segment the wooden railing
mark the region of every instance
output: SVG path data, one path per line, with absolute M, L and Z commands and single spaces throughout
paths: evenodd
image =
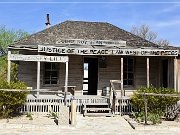
M 52 93 L 56 92 L 62 94 L 62 96 L 55 95 L 55 94 L 41 95 L 38 97 L 34 96 L 36 95 L 29 94 L 27 97 L 26 101 L 21 107 L 17 108 L 21 113 L 25 113 L 29 112 L 34 113 L 42 113 L 49 114 L 50 110 L 52 112 L 57 112 L 61 111 L 59 109 L 60 104 L 64 104 L 64 99 L 63 94 L 62 92 L 54 91 L 49 91 L 45 90 L 39 92 Z M 109 103 L 110 101 L 108 97 L 104 96 L 92 96 L 88 95 L 76 97 L 72 96 L 68 95 L 70 96 L 67 99 L 67 106 L 70 106 L 72 98 L 76 100 L 77 104 L 77 110 L 76 108 L 77 113 L 81 113 L 83 104 L 88 103 Z M 115 114 L 126 114 L 130 112 L 131 110 L 130 103 L 130 99 L 128 98 L 122 97 L 124 98 L 116 98 L 115 102 L 114 103 L 114 110 Z M 5 91 L 9 91 L 16 92 L 14 91 L 25 92 L 35 92 L 38 90 L 18 90 L 0 89 L 1 90 Z
M 59 112 L 59 105 L 64 103 L 64 99 L 63 98 L 55 99 L 44 99 L 46 98 L 40 99 L 28 99 L 27 97 L 26 103 L 20 108 L 19 109 L 20 112 L 24 113 L 28 112 L 37 113 L 49 113 L 49 111 L 54 112 Z M 79 113 L 83 112 L 82 111 L 82 107 L 84 103 L 107 103 L 108 101 L 108 99 L 106 98 L 100 98 L 94 97 L 96 98 L 91 98 L 87 97 L 87 98 L 82 97 L 82 98 L 75 99 L 77 102 L 77 110 L 75 110 Z M 71 99 L 67 99 L 67 106 L 70 106 L 71 102 Z
M 19 108 L 19 111 L 23 113 L 31 112 L 32 113 L 43 113 L 47 114 L 51 111 L 55 112 L 59 112 L 59 106 L 60 104 L 64 104 L 64 100 L 63 98 L 61 99 L 27 99 L 25 104 L 20 107 L 22 108 Z M 132 109 L 130 105 L 130 99 L 126 97 L 116 99 L 114 112 L 118 115 L 118 114 L 125 115 L 123 114 L 128 114 L 130 113 Z M 82 98 L 75 99 L 77 103 L 77 110 L 76 108 L 77 113 L 82 113 L 82 110 L 83 104 L 88 103 L 107 103 L 109 99 L 107 98 L 92 98 L 88 97 L 86 98 L 82 97 Z M 71 103 L 71 99 L 67 99 L 67 104 L 69 107 Z

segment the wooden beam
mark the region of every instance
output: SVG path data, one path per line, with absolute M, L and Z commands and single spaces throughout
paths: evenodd
M 11 80 L 11 60 L 9 58 L 10 54 L 11 56 L 11 51 L 8 51 L 8 67 L 7 80 L 9 84 Z
M 172 97 L 180 97 L 180 94 L 163 94 L 149 93 L 138 93 L 143 96 L 145 95 L 146 96 L 159 96 Z
M 147 57 L 147 87 L 151 86 L 150 85 L 149 80 L 149 57 Z
M 157 72 L 158 70 L 157 75 L 157 87 L 161 87 L 161 83 L 162 85 L 161 80 L 161 68 L 162 62 L 161 58 L 158 57 L 158 65 L 157 69 L 158 67 Z
M 68 62 L 66 62 L 66 68 L 65 81 L 65 89 L 64 102 L 65 107 L 67 104 L 67 98 L 68 84 Z
M 147 125 L 147 101 L 148 103 L 146 95 L 144 95 L 144 99 L 145 111 L 144 109 L 145 113 L 145 125 Z
M 125 93 L 123 89 L 123 57 L 121 57 L 121 97 L 125 95 Z
M 177 82 L 177 60 L 175 56 L 174 61 L 174 86 L 175 92 L 177 90 L 177 86 L 175 85 L 177 85 L 176 80 Z
M 38 89 L 37 93 L 37 97 L 39 97 L 40 83 L 40 61 L 38 61 L 37 64 L 37 91 Z

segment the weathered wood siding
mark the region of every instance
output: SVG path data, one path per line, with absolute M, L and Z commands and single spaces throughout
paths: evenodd
M 120 80 L 120 57 L 118 56 L 114 57 L 116 56 L 107 56 L 106 59 L 107 63 L 107 67 L 105 68 L 99 68 L 99 72 L 98 77 L 99 75 L 98 82 L 98 90 L 102 90 L 104 86 L 105 87 L 109 87 L 110 85 L 110 80 Z
M 26 82 L 29 87 L 33 87 L 34 89 L 36 88 L 37 72 L 37 62 L 25 62 L 21 61 L 19 62 L 19 66 L 18 73 L 19 71 L 18 75 L 18 79 L 22 81 Z
M 121 57 L 119 56 L 106 56 L 106 60 L 107 64 L 106 68 L 103 68 L 99 67 L 98 72 L 98 90 L 102 90 L 105 86 L 106 87 L 110 86 L 110 80 L 120 80 L 121 63 L 120 62 Z M 76 86 L 76 91 L 82 91 L 83 87 L 83 62 L 84 56 L 73 55 L 69 55 L 69 64 L 68 85 L 71 86 Z M 138 88 L 143 86 L 147 86 L 147 68 L 146 57 L 134 57 L 134 86 L 132 87 L 127 87 L 124 89 L 129 90 L 134 90 Z M 37 63 L 35 62 L 19 62 L 19 71 L 18 78 L 23 81 L 27 83 L 30 87 L 36 88 L 37 76 Z M 162 70 L 161 72 L 162 60 L 166 58 L 156 57 L 149 57 L 150 59 L 150 84 L 151 84 L 156 87 L 160 87 L 162 83 L 161 81 L 162 79 Z M 41 88 L 57 89 L 62 90 L 64 87 L 65 81 L 64 83 L 65 77 L 65 64 L 63 63 L 59 63 L 59 81 L 57 85 L 44 85 L 43 82 L 44 67 L 44 63 L 42 61 L 41 66 L 41 80 L 40 78 L 41 84 Z M 173 87 L 173 71 L 174 67 L 173 66 L 173 58 L 169 58 L 169 87 Z M 180 92 L 180 85 L 179 87 L 180 79 L 180 59 L 178 59 L 177 62 L 177 87 Z
M 147 63 L 146 62 L 146 58 L 144 57 L 135 57 L 135 67 L 134 74 L 135 72 L 134 76 L 135 74 L 134 79 L 134 84 L 135 88 L 140 88 L 138 87 L 146 86 L 147 84 L 147 80 L 146 82 L 147 78 L 146 75 L 147 71 L 146 67 Z
M 74 55 L 70 55 L 69 58 L 69 64 L 68 79 L 68 85 L 71 86 L 76 86 L 76 90 L 82 90 L 83 86 L 83 58 L 82 56 Z M 65 65 L 64 63 L 60 63 L 59 75 L 60 81 L 59 86 L 60 84 L 60 88 L 63 88 L 65 83 Z
M 149 67 L 150 65 L 150 69 L 149 73 L 150 71 L 149 77 L 150 75 L 150 85 L 154 86 L 155 87 L 159 87 L 160 84 L 158 83 L 160 80 L 160 70 L 161 72 L 160 67 L 160 58 L 158 57 L 150 57 L 150 62 Z
M 83 61 L 82 56 L 70 56 L 69 59 L 69 72 L 68 85 L 72 86 L 76 86 L 77 91 L 78 90 L 82 90 L 83 74 Z M 26 82 L 29 87 L 33 87 L 33 89 L 36 89 L 37 75 L 37 62 L 19 62 L 19 70 L 18 79 L 23 81 Z M 45 63 L 41 62 L 41 75 L 40 79 L 41 83 L 40 86 L 41 88 L 54 89 L 58 89 L 62 90 L 64 86 L 65 82 L 65 63 L 59 63 L 59 84 L 55 85 L 45 85 L 43 81 L 44 77 L 44 64 Z

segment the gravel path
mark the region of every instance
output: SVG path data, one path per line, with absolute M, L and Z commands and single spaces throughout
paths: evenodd
M 52 119 L 45 116 L 36 115 L 38 116 L 33 116 L 33 120 L 29 120 L 25 117 L 10 119 L 8 124 L 7 122 L 6 124 L 6 120 L 0 120 L 0 135 L 73 135 L 97 135 L 128 135 L 141 135 L 145 134 L 150 135 L 158 134 L 156 135 L 162 134 L 173 135 L 180 134 L 180 125 L 178 126 L 174 126 L 174 128 L 170 126 L 169 126 L 165 128 L 160 128 L 157 126 L 150 126 L 145 128 L 142 126 L 135 130 L 131 128 L 129 124 L 124 118 L 120 116 L 110 117 L 84 117 L 81 115 L 77 115 L 77 125 L 75 126 L 60 126 L 62 127 L 57 126 L 53 119 Z

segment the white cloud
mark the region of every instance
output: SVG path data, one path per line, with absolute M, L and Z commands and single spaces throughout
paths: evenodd
M 177 10 L 179 10 L 180 6 L 180 4 L 179 4 L 175 3 L 177 4 L 172 4 L 174 5 L 170 4 L 158 12 L 161 13 L 166 13 L 173 12 Z M 169 7 L 169 5 L 170 5 L 170 6 Z
M 162 21 L 161 21 L 154 23 L 157 27 L 169 27 L 176 26 L 180 26 L 180 19 L 178 19 L 176 20 Z

